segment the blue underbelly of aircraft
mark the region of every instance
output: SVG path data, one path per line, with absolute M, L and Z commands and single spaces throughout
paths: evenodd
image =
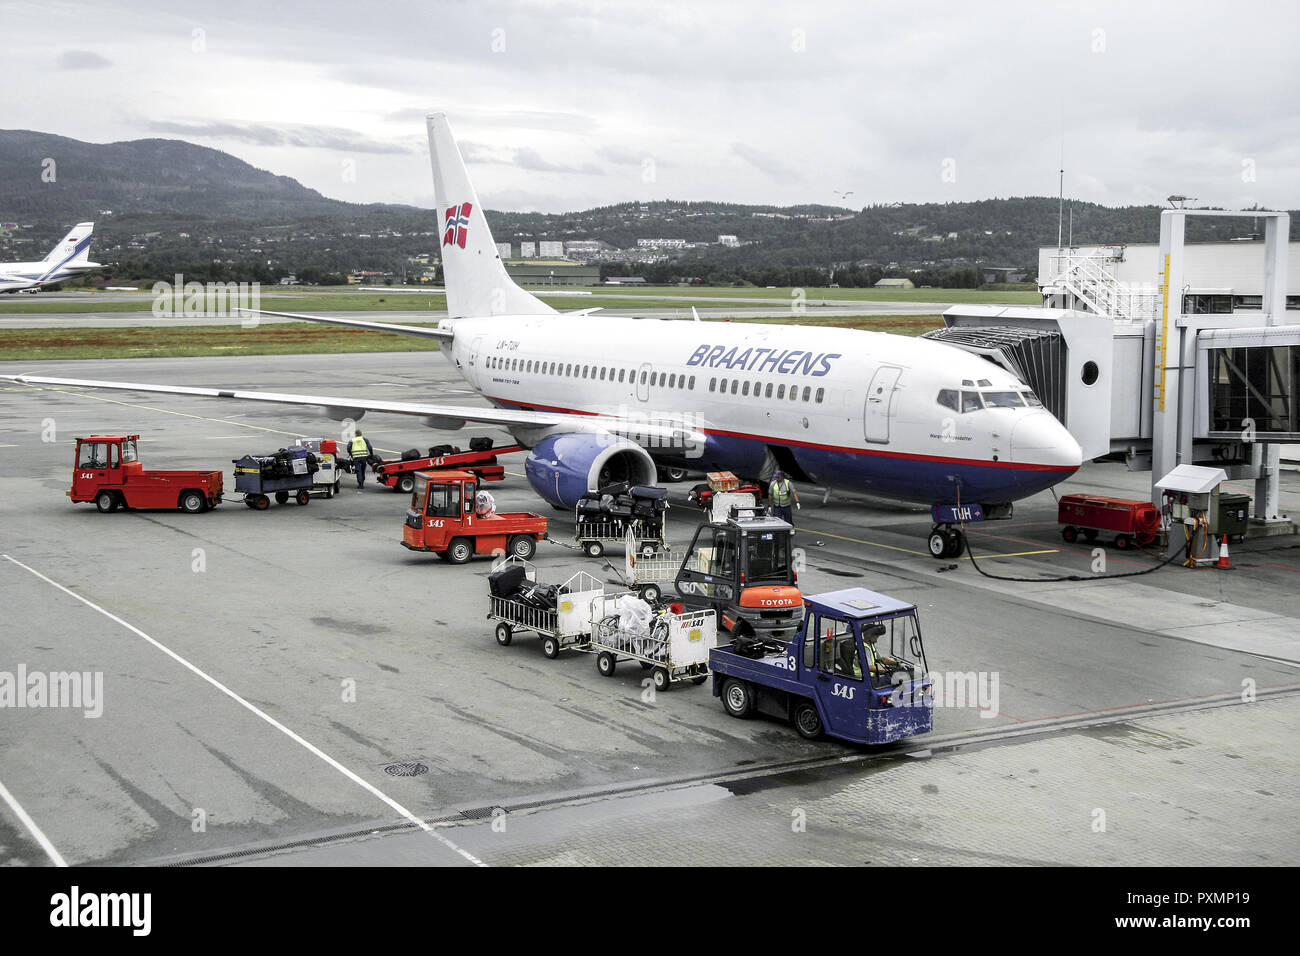
M 687 457 L 659 456 L 689 468 L 701 470 L 730 470 L 745 478 L 757 478 L 767 462 L 769 448 L 786 449 L 800 469 L 817 485 L 924 504 L 1003 503 L 1028 497 L 1059 483 L 1069 470 L 1015 463 L 940 458 L 889 451 L 885 449 L 842 449 L 795 444 L 780 439 L 710 432 L 702 454 Z M 536 406 L 494 399 L 499 406 L 533 410 Z

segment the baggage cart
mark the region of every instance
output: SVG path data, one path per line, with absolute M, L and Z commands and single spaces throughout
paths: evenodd
M 641 599 L 649 603 L 656 603 L 663 594 L 663 585 L 674 581 L 682 563 L 681 557 L 668 550 L 661 551 L 654 547 L 648 548 L 629 531 L 625 537 L 625 561 L 621 576 L 625 585 L 638 593 Z
M 585 650 L 589 642 L 592 616 L 592 601 L 603 595 L 603 585 L 589 573 L 579 571 L 560 585 L 556 606 L 552 608 L 538 607 L 516 596 L 489 595 L 490 602 L 488 618 L 497 622 L 495 632 L 497 642 L 502 646 L 510 645 L 515 635 L 521 632 L 533 632 L 541 638 L 543 654 L 550 659 L 557 658 L 562 649 Z M 508 566 L 522 566 L 527 583 L 538 584 L 535 566 L 515 556 L 510 556 L 494 566 L 494 572 Z
M 621 595 L 601 595 L 591 601 L 591 627 L 588 651 L 597 654 L 597 669 L 602 676 L 613 676 L 618 662 L 625 659 L 638 660 L 643 670 L 649 670 L 656 690 L 665 691 L 675 683 L 686 680 L 698 685 L 707 680 L 709 673 L 709 655 L 717 640 L 716 613 L 712 610 L 684 611 L 680 613 L 665 612 L 651 617 L 648 629 L 625 629 L 621 624 L 617 605 Z
M 271 494 L 279 504 L 285 504 L 292 497 L 298 505 L 305 506 L 310 502 L 313 475 L 306 472 L 306 460 L 301 458 L 304 473 L 282 478 L 263 477 L 260 461 L 254 455 L 235 460 L 235 492 L 243 493 L 245 505 L 255 510 L 264 510 L 269 507 Z
M 638 552 L 649 556 L 668 548 L 664 538 L 664 516 L 661 512 L 656 518 L 636 518 L 626 521 L 576 521 L 575 542 L 589 557 L 599 557 L 604 554 L 607 547 L 623 541 L 630 534 L 636 539 Z

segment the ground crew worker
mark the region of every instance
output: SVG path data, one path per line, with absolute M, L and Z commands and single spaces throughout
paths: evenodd
M 798 495 L 792 484 L 782 471 L 777 470 L 769 487 L 769 497 L 773 514 L 780 519 L 792 524 L 792 504 L 797 507 L 801 507 Z
M 364 486 L 365 471 L 367 462 L 374 454 L 373 447 L 368 439 L 364 437 L 361 430 L 357 429 L 349 445 L 352 467 L 357 480 L 358 492 L 360 493 Z

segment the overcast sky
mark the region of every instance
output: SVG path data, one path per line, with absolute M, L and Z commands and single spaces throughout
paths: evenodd
M 1114 205 L 1155 202 L 1178 193 L 1220 206 L 1300 207 L 1300 6 L 1285 2 L 889 2 L 601 2 L 594 0 L 357 3 L 328 0 L 0 2 L 6 45 L 0 128 L 35 129 L 99 143 L 161 135 L 211 146 L 340 199 L 433 204 L 422 115 L 433 107 L 447 110 L 483 203 L 498 209 L 564 211 L 628 200 L 663 198 L 785 204 L 809 202 L 863 204 L 1056 194 L 1063 146 L 1067 196 Z

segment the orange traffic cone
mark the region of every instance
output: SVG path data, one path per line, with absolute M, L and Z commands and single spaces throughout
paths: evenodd
M 1223 570 L 1236 570 L 1230 565 L 1229 556 L 1228 536 L 1224 534 L 1220 548 L 1218 561 L 1216 567 Z

